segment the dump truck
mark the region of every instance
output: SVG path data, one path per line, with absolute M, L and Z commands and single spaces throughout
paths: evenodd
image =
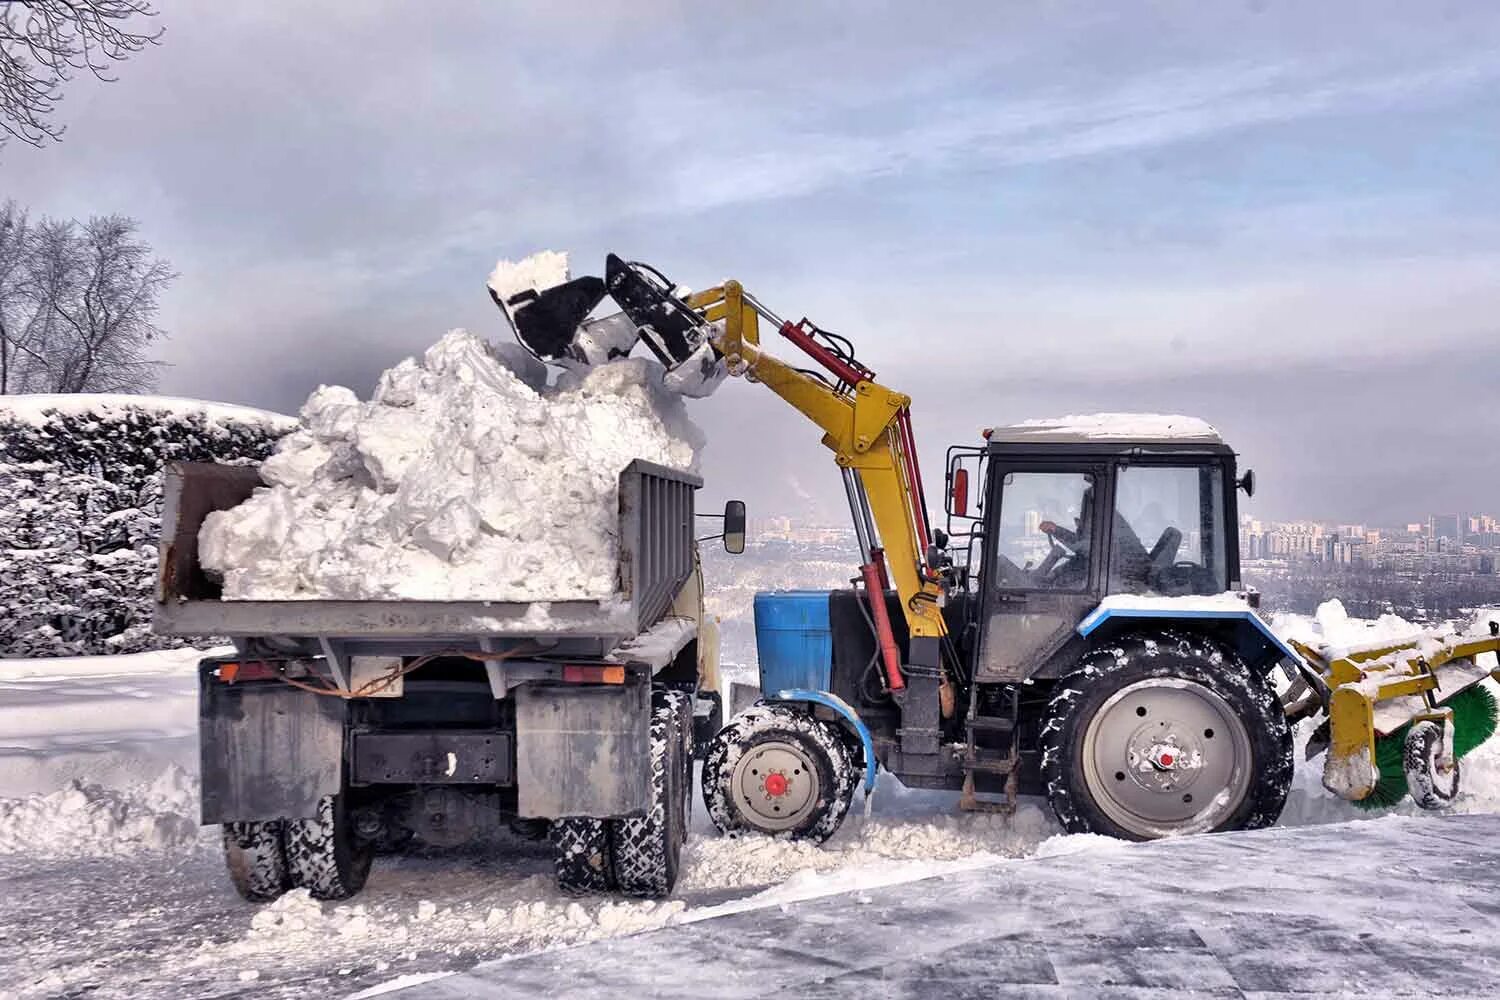
M 558 885 L 567 892 L 610 891 L 651 898 L 672 892 L 688 824 L 693 755 L 720 724 L 717 627 L 703 612 L 703 587 L 694 532 L 697 476 L 636 460 L 620 473 L 616 594 L 608 600 L 536 602 L 455 601 L 229 600 L 198 560 L 198 533 L 209 512 L 234 508 L 262 485 L 256 467 L 177 463 L 166 470 L 154 628 L 163 635 L 229 637 L 235 652 L 204 659 L 199 666 L 202 823 L 221 825 L 225 859 L 233 884 L 245 898 L 262 902 L 298 886 L 320 899 L 345 899 L 362 889 L 376 853 L 416 843 L 448 847 L 488 835 L 507 825 L 551 839 Z M 724 545 L 743 548 L 744 506 L 732 501 L 724 511 Z
M 825 841 L 841 824 L 860 785 L 870 793 L 881 769 L 910 786 L 957 790 L 963 808 L 1010 810 L 1025 791 L 1046 796 L 1064 829 L 1134 839 L 1270 826 L 1283 810 L 1294 768 L 1293 722 L 1318 719 L 1309 752 L 1325 754 L 1324 785 L 1349 800 L 1386 805 L 1408 793 L 1424 808 L 1442 808 L 1457 794 L 1460 756 L 1495 732 L 1495 701 L 1482 682 L 1494 673 L 1500 628 L 1353 650 L 1300 647 L 1281 639 L 1258 613 L 1258 596 L 1242 584 L 1237 546 L 1237 495 L 1254 493 L 1254 474 L 1238 472 L 1236 453 L 1210 425 L 1190 418 L 1115 414 L 990 428 L 977 444 L 949 447 L 945 481 L 946 530 L 931 523 L 908 396 L 882 383 L 856 355 L 852 340 L 811 322 L 783 320 L 735 280 L 688 293 L 650 265 L 609 254 L 603 277 L 585 276 L 499 301 L 520 341 L 543 362 L 576 366 L 626 354 L 639 340 L 665 365 L 678 392 L 705 396 L 730 376 L 760 385 L 815 424 L 842 477 L 860 557 L 849 590 L 766 593 L 754 598 L 762 701 L 732 717 L 707 749 L 701 781 L 705 806 L 719 829 Z M 803 368 L 778 358 L 761 340 L 762 325 L 806 357 Z M 619 312 L 594 315 L 608 297 Z

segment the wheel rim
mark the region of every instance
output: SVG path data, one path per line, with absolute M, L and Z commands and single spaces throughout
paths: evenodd
M 806 750 L 793 742 L 774 740 L 756 744 L 742 754 L 731 775 L 731 793 L 741 813 L 753 827 L 770 832 L 777 832 L 795 828 L 815 809 L 819 796 L 819 778 L 814 762 Z
M 1239 808 L 1250 788 L 1252 756 L 1250 740 L 1244 723 L 1223 698 L 1203 685 L 1179 678 L 1161 678 L 1135 682 L 1112 695 L 1093 716 L 1084 732 L 1083 775 L 1097 805 L 1113 821 L 1133 835 L 1148 838 L 1213 829 Z

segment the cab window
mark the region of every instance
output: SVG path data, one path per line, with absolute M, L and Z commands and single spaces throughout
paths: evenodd
M 1110 593 L 1159 594 L 1165 596 L 1220 593 L 1227 588 L 1222 471 L 1218 467 L 1133 465 L 1120 468 L 1116 483 L 1116 507 L 1112 528 L 1109 588 Z
M 1011 472 L 1002 477 L 995 566 L 990 569 L 991 579 L 1000 588 L 1076 591 L 1087 588 L 1092 555 L 1093 494 L 1094 476 L 1075 472 Z

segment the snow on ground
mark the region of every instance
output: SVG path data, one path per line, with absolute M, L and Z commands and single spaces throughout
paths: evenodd
M 320 903 L 298 892 L 262 907 L 240 901 L 223 871 L 216 831 L 196 826 L 196 650 L 61 660 L 0 661 L 0 900 L 0 997 L 39 997 L 86 992 L 92 997 L 265 996 L 343 995 L 393 979 L 467 967 L 485 958 L 594 940 L 747 907 L 769 905 L 847 888 L 872 887 L 1029 855 L 1044 841 L 1067 842 L 1044 809 L 1029 803 L 1013 818 L 956 812 L 954 794 L 912 791 L 883 776 L 867 818 L 859 806 L 825 848 L 760 837 L 731 841 L 714 834 L 695 795 L 692 838 L 685 851 L 680 888 L 674 899 L 657 903 L 562 896 L 554 888 L 547 845 L 508 833 L 473 849 L 377 859 L 366 891 L 349 903 Z
M 204 569 L 223 575 L 227 599 L 603 600 L 614 596 L 617 576 L 618 476 L 636 458 L 687 471 L 695 468 L 702 440 L 681 399 L 662 388 L 662 366 L 644 358 L 618 361 L 581 373 L 567 373 L 550 389 L 543 366 L 516 345 L 494 345 L 455 329 L 417 359 L 408 359 L 383 373 L 370 403 L 343 387 L 319 387 L 301 410 L 301 428 L 284 438 L 260 469 L 268 485 L 239 507 L 209 515 L 199 537 Z

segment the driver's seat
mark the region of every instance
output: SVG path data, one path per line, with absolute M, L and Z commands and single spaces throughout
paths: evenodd
M 1183 539 L 1182 532 L 1175 527 L 1168 526 L 1163 532 L 1148 554 L 1149 565 L 1153 576 L 1174 564 Z

